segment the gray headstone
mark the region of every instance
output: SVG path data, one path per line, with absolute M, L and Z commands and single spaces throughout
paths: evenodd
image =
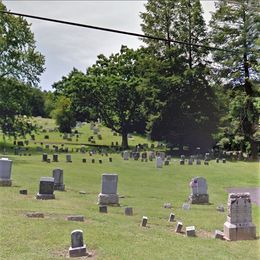
M 156 160 L 156 167 L 158 168 L 162 168 L 163 166 L 163 161 L 161 157 L 157 157 Z
M 66 162 L 72 162 L 71 156 L 72 155 L 68 154 L 66 156 Z
M 81 230 L 75 230 L 71 232 L 71 246 L 72 248 L 81 247 L 84 245 L 83 238 L 83 231 Z
M 102 193 L 105 194 L 117 194 L 117 190 L 118 176 L 117 174 L 102 174 Z
M 100 205 L 99 208 L 99 212 L 102 213 L 107 213 L 107 206 L 105 205 Z
M 54 184 L 63 184 L 63 170 L 61 169 L 54 169 L 53 172 Z
M 133 208 L 131 207 L 126 207 L 125 210 L 125 215 L 130 216 L 134 215 L 133 214 Z
M 42 194 L 53 194 L 54 190 L 54 178 L 50 177 L 42 177 L 40 178 L 40 182 L 39 193 Z
M 129 160 L 129 152 L 128 151 L 124 151 L 123 154 L 123 159 L 125 160 Z
M 194 177 L 190 183 L 191 190 L 192 194 L 207 194 L 207 183 L 205 178 L 201 177 L 195 177 L 195 179 Z
M 10 180 L 11 176 L 12 164 L 12 160 L 10 160 L 7 158 L 1 158 L 0 161 L 0 180 Z

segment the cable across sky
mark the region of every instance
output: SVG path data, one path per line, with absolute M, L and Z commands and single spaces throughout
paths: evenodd
M 234 51 L 210 46 L 187 42 L 170 39 L 163 38 L 154 36 L 131 32 L 120 30 L 113 29 L 109 28 L 101 27 L 90 25 L 67 21 L 38 16 L 31 15 L 13 12 L 7 11 L 0 11 L 0 12 L 13 15 L 25 17 L 33 19 L 36 19 L 45 21 L 57 23 L 74 26 L 103 31 L 114 33 L 127 35 L 136 37 L 145 38 L 151 39 L 159 41 L 167 42 L 189 46 L 193 46 L 201 48 L 204 48 L 212 50 L 216 50 L 226 52 L 234 53 Z

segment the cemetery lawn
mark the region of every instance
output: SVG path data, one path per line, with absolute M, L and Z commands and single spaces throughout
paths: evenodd
M 95 155 L 96 159 L 103 158 L 103 164 L 91 164 L 89 155 L 72 154 L 73 163 L 65 163 L 65 154 L 60 154 L 60 162 L 48 164 L 41 162 L 41 153 L 29 157 L 21 156 L 8 156 L 13 162 L 12 187 L 0 187 L 0 225 L 1 229 L 0 246 L 0 259 L 65 259 L 68 255 L 68 251 L 70 244 L 70 232 L 75 229 L 82 229 L 84 233 L 84 239 L 88 250 L 94 255 L 89 259 L 217 259 L 258 259 L 260 244 L 259 237 L 260 207 L 252 204 L 253 223 L 257 226 L 257 239 L 253 241 L 246 241 L 230 242 L 212 239 L 214 229 L 223 229 L 223 225 L 226 219 L 227 187 L 254 187 L 259 186 L 259 169 L 257 163 L 235 162 L 228 162 L 224 164 L 217 164 L 211 161 L 209 166 L 202 165 L 198 166 L 180 165 L 175 161 L 171 161 L 170 166 L 159 169 L 155 169 L 155 162 L 125 161 L 118 155 L 112 155 L 113 163 L 108 163 L 108 157 Z M 101 174 L 106 172 L 119 174 L 118 190 L 120 197 L 120 207 L 108 207 L 108 214 L 98 213 L 97 197 L 100 190 Z M 66 191 L 55 191 L 56 199 L 47 201 L 36 200 L 35 196 L 38 190 L 40 176 L 52 176 L 52 169 L 59 167 L 64 170 L 64 180 Z M 193 176 L 202 176 L 207 178 L 209 197 L 211 205 L 192 205 L 189 211 L 182 210 L 182 205 L 187 199 L 190 192 L 188 184 Z M 174 212 L 177 220 L 183 221 L 183 227 L 195 225 L 198 237 L 191 238 L 174 232 L 176 221 L 169 224 L 168 219 L 170 212 Z M 85 222 L 72 222 L 66 220 L 66 216 L 76 214 L 85 215 Z M 41 212 L 45 214 L 45 218 L 26 218 L 26 212 Z M 133 207 L 134 216 L 124 216 L 124 206 Z M 141 217 L 148 216 L 148 228 L 140 227 Z M 216 207 L 222 203 L 225 207 L 224 213 L 216 211 Z M 162 207 L 165 202 L 172 203 L 173 209 L 167 209 Z M 19 189 L 28 189 L 28 195 L 19 195 Z M 81 162 L 83 157 L 87 158 L 86 165 Z M 85 195 L 78 192 L 85 191 Z

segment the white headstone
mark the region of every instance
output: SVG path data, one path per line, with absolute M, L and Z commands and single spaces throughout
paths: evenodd
M 158 168 L 162 168 L 163 166 L 163 161 L 161 157 L 157 157 L 156 160 L 156 167 Z

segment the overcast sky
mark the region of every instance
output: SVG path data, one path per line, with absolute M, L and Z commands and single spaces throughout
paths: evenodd
M 74 67 L 85 72 L 87 67 L 95 63 L 97 55 L 102 54 L 108 56 L 119 51 L 122 44 L 126 45 L 130 48 L 138 48 L 142 43 L 138 38 L 129 36 L 100 31 L 48 22 L 26 18 L 31 24 L 31 29 L 35 36 L 37 48 L 45 57 L 46 61 L 45 63 L 46 71 L 42 74 L 40 85 L 43 90 L 50 90 L 53 83 L 61 79 L 61 77 L 68 74 Z M 92 1 L 62 1 L 44 0 L 46 1 L 34 0 L 27 1 L 23 0 L 4 0 L 3 2 L 10 11 L 39 16 L 98 26 L 139 33 L 142 33 L 140 26 L 141 20 L 138 14 L 145 11 L 144 4 L 148 1 L 136 0 L 132 0 L 102 1 L 98 0 Z M 210 12 L 214 10 L 214 1 L 211 0 L 207 1 L 202 1 L 206 22 L 210 19 Z

